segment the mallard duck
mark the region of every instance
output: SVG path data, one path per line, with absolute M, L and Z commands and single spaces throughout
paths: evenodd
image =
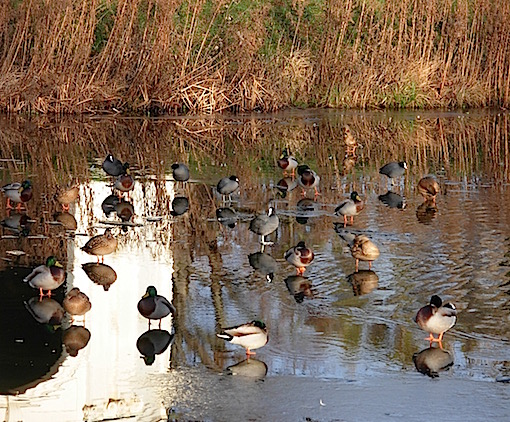
M 269 254 L 262 252 L 256 252 L 248 255 L 250 265 L 253 269 L 257 270 L 263 274 L 266 278 L 267 282 L 272 282 L 274 278 L 274 273 L 277 271 L 278 267 L 277 261 L 271 256 Z
M 335 230 L 340 237 L 348 244 L 351 254 L 355 259 L 355 271 L 358 272 L 359 265 L 359 261 L 369 261 L 369 269 L 371 269 L 372 262 L 378 258 L 380 254 L 378 247 L 365 235 L 361 234 L 357 235 L 343 229 L 339 223 L 335 223 Z
M 432 346 L 413 355 L 413 361 L 417 370 L 421 373 L 427 375 L 432 378 L 437 378 L 439 375 L 439 371 L 443 371 L 452 366 L 454 362 L 453 356 L 450 352 L 440 348 Z
M 66 351 L 71 357 L 77 357 L 78 351 L 86 347 L 90 339 L 91 335 L 90 331 L 86 328 L 82 326 L 77 326 L 73 325 L 67 329 L 62 333 L 62 343 L 65 345 Z
M 146 365 L 152 365 L 155 361 L 155 356 L 163 353 L 170 345 L 174 339 L 174 335 L 165 330 L 157 329 L 149 330 L 143 333 L 137 340 L 136 345 L 139 352 L 143 355 L 143 359 Z
M 62 206 L 62 211 L 69 211 L 70 204 L 75 202 L 79 196 L 79 187 L 75 185 L 71 187 L 66 189 L 60 188 L 54 197 L 57 202 Z
M 386 191 L 388 192 L 383 195 L 379 195 L 378 198 L 382 203 L 391 208 L 404 209 L 405 209 L 406 206 L 405 199 L 400 195 L 391 191 Z
M 442 299 L 437 295 L 433 295 L 430 300 L 429 304 L 421 308 L 416 314 L 415 321 L 421 329 L 430 333 L 429 337 L 425 339 L 431 342 L 438 342 L 441 346 L 444 333 L 455 325 L 457 317 L 457 312 L 455 306 L 451 303 L 447 303 L 443 305 Z M 439 338 L 435 338 L 433 334 L 438 334 Z
M 289 177 L 285 177 L 277 182 L 276 187 L 281 193 L 281 197 L 285 198 L 286 194 L 291 192 L 292 191 L 298 186 L 298 181 L 293 178 Z
M 188 198 L 181 196 L 174 197 L 171 204 L 172 210 L 170 213 L 173 216 L 179 216 L 185 214 L 189 209 L 189 202 Z
M 355 139 L 350 130 L 350 127 L 347 125 L 345 125 L 342 130 L 343 141 L 345 145 L 346 149 L 346 155 L 354 155 L 357 147 L 358 145 Z
M 47 258 L 45 265 L 41 265 L 35 268 L 29 275 L 24 278 L 23 282 L 28 282 L 31 287 L 39 289 L 41 297 L 45 296 L 44 290 L 48 290 L 47 296 L 51 298 L 51 291 L 56 289 L 62 285 L 66 278 L 66 273 L 62 265 L 57 260 L 55 256 L 51 256 Z
M 135 183 L 133 177 L 131 176 L 128 163 L 124 163 L 124 172 L 120 175 L 117 178 L 114 183 L 113 188 L 121 192 L 128 192 L 134 189 L 134 185 Z
M 260 236 L 261 236 L 260 241 L 261 245 L 272 245 L 274 242 L 266 242 L 265 237 L 277 230 L 279 225 L 279 219 L 275 212 L 274 208 L 270 207 L 267 215 L 265 214 L 260 214 L 251 220 L 249 228 L 252 232 Z
M 105 264 L 92 262 L 81 265 L 86 274 L 93 283 L 103 286 L 104 290 L 108 291 L 110 287 L 117 279 L 117 275 L 113 268 Z
M 285 282 L 290 294 L 294 297 L 296 303 L 302 303 L 305 297 L 311 298 L 313 297 L 313 293 L 311 289 L 312 283 L 305 277 L 298 275 L 288 276 L 285 280 Z
M 131 222 L 133 218 L 134 214 L 134 207 L 132 203 L 124 200 L 120 200 L 114 207 L 116 213 L 120 220 L 125 223 L 127 222 Z
M 425 201 L 430 201 L 435 202 L 436 198 L 440 191 L 440 186 L 436 179 L 433 175 L 428 175 L 430 176 L 423 177 L 418 183 L 417 187 L 418 191 L 423 197 Z
M 73 316 L 80 316 L 86 314 L 91 308 L 91 303 L 87 295 L 81 292 L 79 288 L 72 288 L 67 294 L 64 298 L 63 302 L 63 306 L 66 312 Z
M 280 157 L 277 161 L 278 166 L 282 169 L 284 170 L 284 175 L 288 171 L 290 171 L 292 176 L 294 176 L 295 172 L 295 170 L 298 166 L 298 162 L 296 158 L 288 153 L 287 149 L 284 149 Z
M 237 222 L 238 218 L 236 211 L 234 209 L 226 207 L 222 207 L 224 208 L 218 208 L 216 211 L 216 215 L 218 222 L 219 222 L 223 225 L 228 227 L 232 229 L 234 228 Z
M 343 201 L 338 206 L 335 210 L 335 214 L 343 216 L 344 220 L 344 227 L 348 226 L 347 225 L 347 217 L 351 217 L 351 226 L 353 223 L 353 218 L 357 215 L 363 210 L 364 206 L 364 202 L 356 191 L 351 193 L 350 198 Z
M 173 175 L 174 180 L 177 181 L 184 182 L 188 180 L 190 176 L 189 169 L 185 164 L 181 163 L 174 163 L 171 167 L 173 171 L 172 173 Z
M 20 211 L 22 204 L 26 210 L 26 204 L 32 197 L 32 186 L 30 180 L 26 180 L 21 183 L 15 182 L 4 186 L 0 189 L 5 195 L 7 199 L 6 208 L 11 209 L 13 208 L 10 202 L 16 202 L 16 210 Z
M 297 167 L 298 176 L 297 180 L 299 186 L 303 189 L 302 194 L 304 197 L 306 189 L 312 189 L 313 187 L 315 193 L 315 197 L 319 195 L 318 189 L 319 181 L 320 183 L 320 178 L 315 171 L 311 170 L 309 166 L 305 165 L 301 165 Z
M 108 175 L 116 177 L 117 176 L 121 175 L 124 171 L 124 166 L 122 162 L 116 158 L 114 158 L 112 154 L 108 154 L 102 164 L 103 169 Z
M 394 179 L 404 175 L 407 168 L 406 162 L 402 161 L 400 162 L 391 162 L 387 164 L 380 168 L 379 173 L 385 175 L 391 179 L 392 186 L 394 183 Z
M 24 303 L 26 308 L 36 321 L 42 324 L 48 324 L 53 326 L 61 324 L 64 317 L 64 310 L 60 304 L 55 300 L 48 297 L 41 298 L 33 297 L 28 300 L 29 301 Z
M 115 252 L 118 243 L 117 239 L 113 236 L 110 228 L 107 228 L 103 234 L 92 237 L 92 238 L 80 249 L 89 254 L 97 256 L 97 262 L 99 262 L 99 258 L 101 255 L 101 261 L 104 261 L 104 256 Z
M 231 194 L 236 191 L 239 187 L 239 180 L 237 176 L 233 175 L 231 176 L 220 179 L 217 185 L 217 192 L 223 196 L 229 195 L 229 200 L 231 200 Z
M 157 289 L 153 286 L 148 286 L 146 292 L 139 301 L 137 307 L 141 315 L 149 320 L 149 329 L 150 327 L 150 320 L 159 320 L 159 328 L 161 328 L 161 319 L 167 316 L 171 313 L 175 316 L 175 308 L 165 297 L 157 294 Z
M 284 257 L 288 262 L 296 267 L 297 273 L 299 275 L 303 275 L 305 271 L 307 266 L 310 265 L 314 258 L 314 253 L 311 248 L 309 248 L 306 246 L 304 241 L 300 241 L 297 245 L 291 248 L 285 252 Z
M 245 348 L 247 356 L 257 354 L 251 350 L 263 347 L 268 342 L 268 333 L 266 325 L 262 322 L 255 319 L 254 321 L 234 327 L 223 329 L 221 333 L 216 333 L 217 337 L 221 338 L 233 344 L 239 345 Z

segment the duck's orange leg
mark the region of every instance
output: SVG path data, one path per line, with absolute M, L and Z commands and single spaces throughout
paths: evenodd
M 347 224 L 347 217 L 348 216 L 344 215 L 344 228 L 346 228 Z
M 249 358 L 249 356 L 256 355 L 256 352 L 250 351 L 250 349 L 246 349 L 246 354 Z

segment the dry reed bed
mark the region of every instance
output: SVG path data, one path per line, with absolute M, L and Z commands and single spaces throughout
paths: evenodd
M 67 113 L 126 111 L 141 113 L 210 113 L 226 110 L 275 110 L 290 106 L 413 108 L 508 106 L 510 98 L 510 3 L 487 0 L 413 0 L 380 2 L 373 0 L 326 0 L 321 7 L 311 0 L 274 3 L 226 0 L 186 2 L 171 0 L 65 0 L 57 2 L 4 2 L 0 9 L 0 110 L 12 112 Z

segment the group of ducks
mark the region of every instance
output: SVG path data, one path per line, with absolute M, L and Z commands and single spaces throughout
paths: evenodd
M 342 239 L 346 242 L 355 261 L 355 271 L 358 272 L 360 261 L 368 262 L 369 270 L 380 254 L 379 248 L 364 234 L 354 234 L 346 230 L 349 220 L 352 226 L 354 219 L 364 208 L 364 202 L 357 192 L 352 192 L 349 199 L 342 201 L 335 209 L 335 215 L 343 217 L 343 224 L 335 223 L 335 229 Z M 418 311 L 415 317 L 415 321 L 421 329 L 430 333 L 427 339 L 431 343 L 438 343 L 441 349 L 444 333 L 455 325 L 457 314 L 455 306 L 451 303 L 444 304 L 439 296 L 433 295 L 429 303 Z M 264 346 L 268 340 L 268 331 L 266 325 L 261 321 L 255 320 L 248 323 L 225 329 L 216 336 L 232 343 L 244 347 L 248 356 L 253 354 L 252 350 Z M 315 196 L 319 195 L 318 189 L 320 178 L 315 172 L 306 165 L 299 165 L 298 160 L 285 149 L 277 162 L 278 166 L 286 173 L 290 171 L 291 179 L 283 179 L 286 183 L 279 183 L 278 188 L 290 189 L 297 169 L 297 185 L 303 189 L 303 197 L 307 189 L 314 188 Z M 258 215 L 250 223 L 250 230 L 259 236 L 263 251 L 264 246 L 273 244 L 266 241 L 266 237 L 278 229 L 279 220 L 274 208 L 270 207 L 267 214 Z M 286 251 L 284 257 L 288 262 L 295 266 L 298 275 L 303 275 L 307 266 L 311 264 L 314 258 L 314 254 L 311 248 L 307 247 L 304 241 L 300 241 L 297 245 Z M 417 189 L 426 202 L 435 204 L 436 198 L 440 191 L 440 186 L 434 176 L 425 176 L 418 182 Z M 393 185 L 395 179 L 404 175 L 408 165 L 402 161 L 388 163 L 379 169 L 379 173 L 388 177 Z M 217 187 L 218 192 L 223 195 L 230 195 L 238 189 L 240 180 L 235 176 L 219 180 Z M 356 146 L 346 141 L 346 150 L 348 154 L 354 154 Z M 354 139 L 348 130 L 343 135 L 347 140 Z
M 335 214 L 343 218 L 343 224 L 335 223 L 335 230 L 346 242 L 354 259 L 357 273 L 360 261 L 368 262 L 369 269 L 380 254 L 378 247 L 364 234 L 355 235 L 345 230 L 349 220 L 352 226 L 355 217 L 364 209 L 364 202 L 357 192 L 352 192 L 350 197 L 336 207 Z M 456 309 L 452 303 L 443 304 L 439 296 L 433 295 L 429 303 L 418 311 L 415 320 L 419 326 L 430 334 L 427 340 L 441 344 L 444 333 L 456 323 Z M 231 343 L 243 346 L 248 356 L 255 353 L 251 350 L 264 346 L 268 340 L 268 329 L 262 321 L 255 320 L 244 324 L 222 330 L 217 336 Z M 32 287 L 40 290 L 40 301 L 45 296 L 51 297 L 51 291 L 59 287 L 65 281 L 66 273 L 55 257 L 49 257 L 44 265 L 38 266 L 24 279 Z M 304 197 L 307 189 L 314 189 L 314 198 L 319 195 L 318 187 L 321 179 L 308 165 L 299 165 L 298 160 L 285 149 L 277 163 L 284 173 L 290 172 L 292 181 L 302 188 Z M 175 308 L 166 298 L 157 294 L 155 286 L 149 286 L 137 306 L 140 314 L 149 320 L 149 330 L 151 320 L 159 320 L 160 327 L 162 318 L 175 313 Z M 131 191 L 134 187 L 134 180 L 130 173 L 128 163 L 123 163 L 109 153 L 102 164 L 103 171 L 115 178 L 112 187 L 121 193 Z M 260 237 L 263 252 L 265 246 L 273 244 L 265 239 L 279 228 L 279 217 L 271 206 L 266 214 L 260 214 L 254 217 L 250 223 L 249 229 Z M 103 234 L 92 237 L 81 249 L 85 252 L 97 256 L 97 263 L 104 260 L 104 256 L 115 252 L 118 242 L 109 227 Z M 302 276 L 306 268 L 314 261 L 314 252 L 303 240 L 285 252 L 284 258 L 296 268 L 297 275 Z M 17 204 L 17 209 L 25 206 L 32 196 L 32 184 L 28 181 L 4 186 L 1 190 L 8 199 L 7 207 L 11 210 L 13 202 Z M 72 315 L 84 315 L 91 307 L 88 297 L 76 288 L 72 288 L 64 299 L 64 309 Z M 419 181 L 417 189 L 425 201 L 434 201 L 439 191 L 439 185 L 433 176 L 427 176 Z M 239 189 L 239 178 L 233 175 L 219 180 L 216 189 L 219 194 L 231 200 L 231 195 Z M 394 179 L 404 175 L 407 168 L 406 162 L 391 162 L 382 167 L 379 172 L 391 179 L 393 185 Z M 173 179 L 179 182 L 186 182 L 190 176 L 188 167 L 182 163 L 174 163 L 172 167 Z M 65 210 L 78 196 L 77 188 L 73 187 L 55 197 Z M 346 143 L 347 148 L 356 148 Z

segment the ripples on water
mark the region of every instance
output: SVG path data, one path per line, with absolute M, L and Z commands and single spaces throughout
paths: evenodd
M 61 421 L 137 415 L 140 420 L 163 420 L 170 406 L 161 399 L 169 396 L 167 374 L 171 368 L 178 379 L 186 370 L 201 371 L 213 388 L 224 372 L 250 378 L 289 376 L 362 382 L 374 377 L 419 371 L 430 361 L 434 376 L 492 381 L 508 374 L 509 269 L 510 265 L 508 157 L 491 156 L 486 141 L 477 139 L 475 131 L 497 117 L 490 116 L 473 121 L 473 140 L 466 141 L 467 151 L 475 144 L 485 152 L 483 163 L 477 154 L 458 156 L 456 131 L 450 132 L 447 150 L 433 141 L 442 133 L 434 125 L 435 119 L 421 120 L 431 138 L 413 139 L 407 116 L 399 125 L 388 119 L 388 150 L 369 136 L 380 128 L 380 123 L 325 115 L 304 122 L 298 117 L 287 119 L 291 126 L 253 122 L 251 133 L 245 121 L 238 133 L 205 144 L 193 138 L 154 152 L 147 141 L 125 150 L 116 143 L 133 130 L 114 136 L 115 143 L 81 144 L 78 125 L 75 150 L 55 158 L 55 169 L 45 173 L 34 161 L 35 148 L 20 153 L 14 135 L 22 136 L 24 129 L 13 130 L 14 142 L 3 143 L 3 182 L 31 177 L 36 193 L 28 212 L 34 221 L 30 236 L 20 237 L 4 229 L 1 250 L 3 256 L 1 310 L 5 340 L 1 342 L 2 391 L 12 413 L 33 417 L 27 404 L 40 406 L 45 417 Z M 22 304 L 37 294 L 20 280 L 51 253 L 67 264 L 68 282 L 54 293 L 58 302 L 73 285 L 90 295 L 92 307 L 84 322 L 89 335 L 70 346 L 71 334 L 78 334 L 67 317 L 55 331 L 34 321 Z M 371 272 L 363 261 L 357 274 L 349 250 L 333 229 L 335 206 L 355 189 L 362 194 L 367 205 L 348 230 L 367 234 L 382 251 Z M 114 213 L 106 217 L 101 206 L 111 192 L 111 183 L 98 168 L 106 150 L 129 159 L 138 182 L 129 199 L 134 215 L 124 224 Z M 412 318 L 434 293 L 454 302 L 459 310 L 458 324 L 445 335 L 445 353 L 423 351 L 429 346 Z M 299 187 L 283 195 L 275 188 L 283 174 L 273 164 L 283 146 L 288 146 L 321 174 L 321 196 L 303 201 Z M 278 232 L 269 236 L 275 244 L 263 250 L 277 261 L 273 282 L 267 283 L 265 271 L 251 267 L 248 256 L 261 251 L 257 236 L 248 230 L 250 219 L 273 203 L 281 220 Z M 244 360 L 244 351 L 215 337 L 219 329 L 255 319 L 264 320 L 269 328 L 269 342 L 249 365 Z M 70 208 L 77 224 L 75 237 L 49 222 L 56 207 L 52 200 L 52 185 L 66 183 L 69 169 L 78 169 L 71 175 L 80 181 L 80 201 Z M 147 336 L 147 322 L 136 312 L 136 304 L 150 283 L 177 306 L 177 318 L 163 320 L 161 332 Z M 96 259 L 79 250 L 91 235 L 100 233 L 112 226 L 120 242 L 117 252 L 104 258 L 104 273 L 88 276 L 81 266 Z M 283 257 L 286 250 L 303 239 L 315 250 L 315 259 L 301 278 Z M 414 188 L 420 176 L 438 169 L 443 190 L 435 206 L 425 206 Z M 382 163 L 402 157 L 411 165 L 406 178 L 393 187 L 376 171 Z M 353 163 L 345 161 L 338 136 L 347 121 L 363 146 Z M 220 177 L 237 174 L 242 184 L 232 203 L 223 203 L 212 188 Z M 174 161 L 190 162 L 192 182 L 176 186 L 165 173 Z M 189 198 L 189 209 L 182 215 L 169 215 L 175 197 Z M 189 385 L 179 398 L 185 403 L 201 397 L 200 387 Z M 216 209 L 229 206 L 236 217 L 221 225 L 216 218 Z M 151 366 L 141 356 L 150 354 L 150 346 L 155 349 Z M 45 142 L 39 148 L 51 156 L 52 147 Z M 171 409 L 193 418 L 193 411 Z M 253 143 L 253 133 L 268 140 Z M 410 139 L 398 139 L 402 131 L 411 135 Z M 208 403 L 202 405 L 207 416 Z

